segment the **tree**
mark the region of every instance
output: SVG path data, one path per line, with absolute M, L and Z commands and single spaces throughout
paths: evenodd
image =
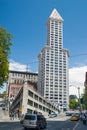
M 83 96 L 83 102 L 86 110 L 87 108 L 87 86 L 86 84 Z
M 3 98 L 6 98 L 6 91 L 3 91 L 2 95 L 3 93 Z
M 7 30 L 2 27 L 0 27 L 0 87 L 3 87 L 3 83 L 7 81 L 8 80 L 9 70 L 9 63 L 8 58 L 11 52 L 11 49 L 10 48 L 12 44 L 11 39 L 14 37 L 8 32 L 7 31 Z
M 69 99 L 69 105 L 70 109 L 76 109 L 78 107 L 79 103 L 80 102 L 78 102 L 73 99 Z

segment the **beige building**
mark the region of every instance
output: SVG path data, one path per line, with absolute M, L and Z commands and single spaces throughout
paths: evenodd
M 43 96 L 39 94 L 35 91 L 34 86 L 35 84 L 28 82 L 30 81 L 25 80 L 24 84 L 21 88 L 18 94 L 12 104 L 10 108 L 10 111 L 14 111 L 15 112 L 19 115 L 21 115 L 27 113 L 41 113 L 45 115 L 45 116 L 49 116 L 47 115 L 51 112 L 55 112 L 58 113 L 58 108 L 57 108 L 43 97 Z

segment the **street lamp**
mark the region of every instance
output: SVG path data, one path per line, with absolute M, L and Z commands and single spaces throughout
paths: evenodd
M 80 100 L 80 87 L 74 86 L 75 85 L 70 85 L 70 87 L 76 87 L 74 88 L 78 89 L 78 99 L 80 110 L 82 109 L 82 108 Z
M 71 87 L 75 87 L 78 91 L 78 97 L 80 100 L 80 87 L 75 86 L 73 85 L 68 86 Z

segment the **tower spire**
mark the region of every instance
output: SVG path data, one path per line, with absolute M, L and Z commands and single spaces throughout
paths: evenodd
M 64 20 L 63 19 L 56 9 L 54 8 L 50 16 L 48 17 L 50 18 L 59 20 L 63 22 Z

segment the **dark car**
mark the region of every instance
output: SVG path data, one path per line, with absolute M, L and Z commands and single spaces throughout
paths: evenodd
M 66 111 L 66 116 L 72 116 L 74 112 L 72 111 Z
M 6 110 L 6 105 L 4 104 L 2 104 L 2 110 Z
M 47 124 L 46 120 L 44 116 L 39 114 L 25 114 L 24 119 L 23 118 L 20 122 L 24 128 L 26 130 L 28 128 L 32 128 L 30 129 L 34 128 L 32 129 L 38 129 L 38 130 L 46 128 Z

